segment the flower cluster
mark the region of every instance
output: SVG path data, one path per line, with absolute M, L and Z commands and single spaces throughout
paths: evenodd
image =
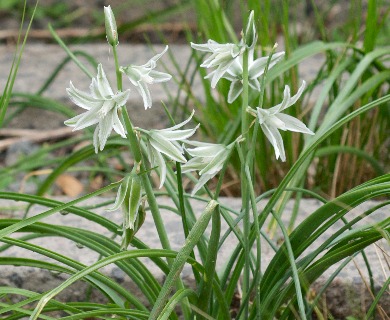
M 123 91 L 119 91 L 114 94 L 101 64 L 99 64 L 96 77 L 92 79 L 90 87 L 90 93 L 84 92 L 75 88 L 71 81 L 67 91 L 70 99 L 78 106 L 88 111 L 66 121 L 65 124 L 74 128 L 73 130 L 79 130 L 97 124 L 93 138 L 93 143 L 96 153 L 103 150 L 109 136 L 113 130 L 125 139 L 126 133 L 120 117 L 120 110 L 126 103 L 130 94 L 130 89 Z M 150 59 L 146 64 L 140 66 L 130 65 L 119 68 L 120 72 L 124 73 L 142 97 L 145 109 L 152 107 L 151 97 L 148 85 L 167 81 L 171 79 L 171 75 L 161 72 L 155 71 L 158 61 L 164 53 L 169 49 L 167 45 L 164 50 Z M 106 27 L 107 39 L 110 45 L 115 46 L 119 44 L 118 40 L 115 20 L 110 6 L 104 8 L 106 19 Z
M 259 92 L 261 91 L 259 78 L 263 75 L 267 65 L 268 64 L 268 69 L 272 68 L 284 56 L 284 52 L 280 52 L 272 55 L 269 64 L 268 63 L 269 57 L 267 56 L 255 59 L 255 46 L 257 39 L 257 35 L 254 20 L 254 14 L 252 10 L 248 19 L 246 30 L 241 41 L 237 44 L 228 43 L 226 44 L 220 44 L 210 39 L 206 44 L 199 44 L 191 43 L 192 48 L 199 51 L 211 53 L 211 56 L 204 61 L 200 66 L 206 68 L 217 68 L 204 77 L 207 79 L 211 78 L 211 87 L 215 88 L 219 80 L 223 77 L 231 82 L 230 89 L 228 95 L 228 103 L 233 103 L 243 91 L 243 53 L 248 49 L 248 70 L 249 86 L 254 90 Z
M 200 177 L 192 192 L 193 195 L 220 171 L 230 155 L 235 142 L 228 145 L 206 143 L 188 140 L 196 131 L 200 124 L 190 129 L 181 129 L 193 119 L 194 111 L 188 119 L 169 128 L 158 130 L 135 129 L 145 138 L 148 158 L 152 168 L 158 168 L 160 179 L 160 188 L 165 184 L 167 173 L 166 160 L 181 163 L 183 173 L 197 171 Z M 215 69 L 205 77 L 211 79 L 211 87 L 215 88 L 221 77 L 231 82 L 227 100 L 230 104 L 236 100 L 243 91 L 244 71 L 244 52 L 247 52 L 248 64 L 248 84 L 251 89 L 257 92 L 261 91 L 259 78 L 264 75 L 265 70 L 272 68 L 284 57 L 284 51 L 272 55 L 255 59 L 257 36 L 253 12 L 251 12 L 242 38 L 238 44 L 231 43 L 221 44 L 211 40 L 204 44 L 190 43 L 193 49 L 212 54 L 200 66 Z M 72 101 L 87 111 L 66 121 L 65 124 L 78 130 L 97 124 L 93 137 L 93 144 L 96 152 L 103 149 L 112 130 L 125 139 L 127 133 L 121 118 L 121 108 L 125 106 L 130 94 L 130 89 L 114 92 L 111 87 L 101 64 L 98 64 L 97 76 L 92 79 L 89 93 L 76 89 L 71 82 L 67 91 Z M 267 110 L 261 106 L 254 108 L 247 106 L 247 112 L 254 116 L 263 132 L 274 148 L 277 159 L 286 160 L 282 137 L 278 130 L 286 130 L 310 134 L 314 134 L 301 121 L 281 112 L 294 104 L 304 92 L 305 82 L 303 82 L 297 93 L 291 97 L 290 88 L 285 86 L 283 102 Z M 151 108 L 152 102 L 149 85 L 170 80 L 172 75 L 155 70 L 158 61 L 168 49 L 167 45 L 164 50 L 142 65 L 130 65 L 118 67 L 117 72 L 125 74 L 141 96 L 145 109 Z M 128 214 L 125 220 L 125 228 L 134 228 L 141 197 L 141 184 L 137 174 L 131 173 L 124 181 L 119 191 L 114 208 L 124 206 Z M 105 9 L 107 41 L 114 49 L 119 44 L 115 19 L 109 5 Z

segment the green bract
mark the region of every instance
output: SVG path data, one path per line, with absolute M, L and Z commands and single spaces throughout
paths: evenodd
M 109 211 L 114 211 L 122 207 L 124 219 L 123 226 L 126 229 L 134 229 L 134 224 L 136 220 L 141 200 L 142 190 L 142 186 L 141 181 L 137 173 L 134 170 L 124 178 L 118 190 L 117 196 L 115 202 L 113 206 L 107 209 Z

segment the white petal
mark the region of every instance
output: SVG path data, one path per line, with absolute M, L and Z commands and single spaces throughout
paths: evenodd
M 130 94 L 130 90 L 129 89 L 123 92 L 119 92 L 111 97 L 117 103 L 117 107 L 121 107 L 126 104 L 126 103 L 128 99 Z
M 289 115 L 280 113 L 274 116 L 278 118 L 282 121 L 283 121 L 287 130 L 295 132 L 299 132 L 313 135 L 314 133 L 309 129 L 306 126 L 303 122 Z
M 99 131 L 99 127 L 98 125 L 95 129 L 93 137 L 93 144 L 95 149 L 95 153 L 97 154 L 99 149 L 99 144 L 98 137 Z
M 169 81 L 172 77 L 170 74 L 162 72 L 160 72 L 152 70 L 151 72 L 150 70 L 149 76 L 153 78 L 152 84 L 153 83 L 157 83 Z
M 214 174 L 205 174 L 201 176 L 196 184 L 193 189 L 191 194 L 192 196 L 196 194 L 206 183 L 216 175 L 216 173 Z
M 138 86 L 138 81 L 140 81 L 142 76 L 141 72 L 136 67 L 132 66 L 128 66 L 126 67 L 120 67 L 120 72 L 126 74 L 129 79 L 134 86 Z
M 99 133 L 98 137 L 99 139 L 100 151 L 102 151 L 103 150 L 108 138 L 111 133 L 113 126 L 113 112 L 115 112 L 116 111 L 111 111 L 111 112 L 107 114 L 107 116 L 102 119 L 99 123 Z
M 65 121 L 64 120 L 64 124 L 70 127 L 74 127 L 79 120 L 83 115 L 84 114 L 80 114 L 72 118 Z
M 210 52 L 211 52 L 211 48 L 210 50 L 209 45 L 208 43 L 204 44 L 196 44 L 192 42 L 190 42 L 192 48 L 199 51 Z
M 161 53 L 157 54 L 149 60 L 150 62 L 153 61 L 155 62 L 159 60 L 165 53 L 168 49 L 168 44 L 163 51 Z
M 182 173 L 185 173 L 193 171 L 199 171 L 203 169 L 207 164 L 209 162 L 205 162 L 204 163 L 203 158 L 197 157 L 190 159 L 187 163 L 183 164 L 181 168 L 182 169 Z
M 249 67 L 249 78 L 258 78 L 264 71 L 269 57 L 267 56 L 268 57 L 263 57 L 255 60 Z M 283 58 L 285 53 L 283 52 L 279 52 L 272 55 L 270 63 L 267 69 L 271 69 L 278 62 Z
M 94 107 L 101 105 L 101 101 L 94 98 L 87 93 L 77 89 L 73 86 L 72 82 L 70 82 L 70 88 L 67 88 L 66 90 L 72 102 L 76 104 L 78 106 L 84 109 L 89 110 Z
M 233 81 L 230 86 L 229 92 L 228 95 L 228 103 L 231 103 L 235 101 L 242 92 L 243 90 L 243 86 L 241 82 L 242 81 Z
M 273 146 L 274 147 L 276 159 L 280 157 L 282 161 L 286 160 L 284 148 L 283 140 L 279 132 L 276 128 L 271 127 L 267 126 L 264 122 L 261 126 L 262 129 L 267 138 Z
M 262 57 L 257 59 L 250 65 L 249 66 L 249 78 L 256 78 L 263 74 L 268 60 L 268 59 L 267 55 L 266 57 Z
M 255 90 L 259 92 L 260 92 L 261 88 L 259 80 L 256 78 L 252 79 L 249 79 L 249 83 L 248 81 L 250 87 Z
M 222 77 L 226 71 L 228 69 L 229 65 L 223 66 L 220 65 L 213 75 L 211 82 L 211 87 L 214 89 L 216 86 L 218 82 Z
M 305 88 L 306 84 L 305 80 L 304 82 L 303 80 L 302 83 L 298 91 L 294 96 L 290 98 L 289 105 L 290 106 L 294 105 L 298 99 L 299 99 L 303 92 Z
M 138 84 L 139 85 L 137 88 L 142 97 L 144 103 L 145 111 L 148 107 L 149 109 L 152 105 L 152 101 L 151 97 L 150 92 L 146 83 L 142 81 L 139 81 Z
M 229 150 L 226 149 L 221 151 L 217 154 L 214 157 L 199 173 L 200 175 L 207 174 L 214 174 L 214 175 L 219 172 L 222 168 L 226 160 L 230 153 Z
M 170 142 L 162 138 L 157 135 L 153 135 L 150 140 L 150 143 L 154 149 L 156 149 L 158 152 L 163 153 L 168 156 L 168 158 L 178 162 L 184 162 L 185 164 L 186 160 L 179 150 Z
M 186 149 L 187 152 L 193 157 L 215 157 L 216 154 L 225 149 L 225 146 L 221 144 L 212 144 L 204 143 L 204 145 L 196 148 Z
M 189 117 L 189 118 L 182 122 L 171 127 L 165 129 L 159 130 L 157 131 L 168 131 L 175 130 L 179 129 L 189 122 L 192 118 L 195 112 L 195 110 L 193 110 L 190 116 Z
M 74 127 L 74 130 L 78 130 L 83 129 L 90 126 L 95 124 L 99 122 L 100 120 L 99 116 L 98 115 L 97 110 L 93 109 L 82 114 L 78 121 Z
M 108 81 L 105 73 L 101 64 L 99 64 L 98 67 L 98 73 L 96 78 L 97 82 L 98 89 L 102 96 L 104 97 L 108 97 L 113 95 L 113 92 L 110 85 Z
M 195 128 L 191 129 L 181 130 L 170 130 L 172 131 L 162 130 L 158 131 L 160 136 L 161 136 L 167 139 L 168 140 L 173 141 L 180 140 L 184 140 L 192 136 L 196 131 L 200 125 L 199 123 Z
M 157 165 L 160 170 L 160 183 L 159 188 L 162 188 L 163 184 L 164 185 L 166 177 L 166 172 L 167 172 L 166 168 L 166 164 L 165 161 L 160 153 L 153 149 L 152 149 L 154 161 L 154 164 Z
M 115 132 L 119 134 L 122 138 L 126 138 L 126 130 L 125 130 L 123 125 L 116 111 L 113 115 L 113 128 Z
M 280 112 L 290 106 L 289 101 L 290 103 L 290 89 L 288 85 L 285 85 L 284 94 L 284 95 L 283 99 L 281 103 L 273 107 L 268 109 L 271 114 L 275 114 Z

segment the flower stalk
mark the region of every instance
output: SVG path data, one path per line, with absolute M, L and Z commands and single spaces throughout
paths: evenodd
M 161 244 L 164 249 L 170 250 L 171 248 L 169 240 L 167 234 L 156 199 L 153 190 L 150 179 L 148 174 L 142 174 L 140 176 L 144 190 L 148 200 L 148 202 L 159 237 Z M 130 148 L 130 152 L 133 154 L 135 162 L 140 166 L 140 172 L 146 172 L 146 168 L 142 159 L 142 155 L 141 151 L 135 131 L 134 131 L 132 123 L 127 111 L 126 106 L 122 107 L 122 113 L 124 120 L 125 125 Z M 116 73 L 117 77 L 117 82 L 118 90 L 122 89 L 122 74 L 120 70 L 118 59 L 117 51 L 115 46 L 113 46 L 113 52 L 115 64 Z M 167 259 L 168 263 L 172 263 L 172 259 Z

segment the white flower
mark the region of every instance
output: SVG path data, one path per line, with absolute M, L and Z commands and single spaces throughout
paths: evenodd
M 282 161 L 286 161 L 286 156 L 285 154 L 283 140 L 278 130 L 279 129 L 285 131 L 287 130 L 295 132 L 299 132 L 307 134 L 314 134 L 311 130 L 307 128 L 305 124 L 299 120 L 289 115 L 280 112 L 296 103 L 305 88 L 305 81 L 303 81 L 301 86 L 296 94 L 291 98 L 290 89 L 288 85 L 285 86 L 284 93 L 284 97 L 282 103 L 268 109 L 257 108 L 256 111 L 249 107 L 248 112 L 256 116 L 259 123 L 264 133 L 273 146 L 275 151 L 276 159 L 280 157 Z
M 222 77 L 231 81 L 230 89 L 228 95 L 228 103 L 232 103 L 235 99 L 236 100 L 243 90 L 243 62 L 242 55 L 236 59 L 228 69 L 226 74 Z M 251 88 L 257 91 L 260 91 L 260 83 L 258 79 L 261 75 L 262 76 L 266 68 L 269 57 L 267 56 L 259 58 L 254 61 L 254 50 L 250 49 L 248 53 L 248 83 Z M 279 52 L 272 55 L 268 68 L 270 69 L 278 62 L 282 59 L 285 53 L 283 52 Z
M 130 90 L 114 94 L 107 79 L 101 64 L 99 64 L 97 77 L 93 78 L 90 87 L 90 93 L 83 92 L 75 88 L 71 82 L 67 92 L 71 100 L 78 106 L 87 110 L 87 111 L 70 119 L 65 121 L 65 125 L 75 128 L 72 130 L 79 130 L 97 124 L 93 138 L 93 142 L 96 154 L 99 148 L 102 151 L 112 130 L 125 138 L 126 134 L 125 130 L 118 115 L 118 108 L 124 106 L 129 96 Z
M 191 47 L 196 50 L 207 52 L 211 53 L 211 56 L 204 61 L 200 66 L 206 68 L 211 68 L 215 67 L 218 68 L 204 78 L 212 78 L 211 83 L 211 87 L 215 88 L 217 83 L 224 75 L 233 63 L 235 59 L 243 53 L 245 49 L 245 47 L 241 41 L 239 45 L 230 43 L 225 44 L 221 44 L 213 40 L 208 40 L 207 44 L 196 44 L 191 42 Z
M 186 163 L 187 161 L 183 154 L 185 152 L 179 142 L 187 139 L 193 135 L 199 126 L 199 124 L 193 129 L 178 130 L 190 121 L 194 113 L 194 110 L 188 119 L 181 123 L 169 128 L 158 130 L 152 130 L 148 131 L 138 128 L 138 130 L 146 134 L 147 138 L 148 157 L 152 166 L 157 166 L 160 170 L 160 189 L 163 185 L 166 177 L 166 166 L 163 154 L 169 159 L 181 163 Z
M 187 163 L 182 166 L 182 173 L 194 171 L 199 171 L 200 178 L 194 187 L 192 191 L 192 196 L 199 190 L 211 179 L 221 170 L 225 162 L 229 156 L 234 143 L 227 146 L 220 144 L 215 144 L 192 141 L 185 141 L 185 143 L 195 146 L 195 148 L 185 148 L 189 155 L 193 157 Z
M 128 76 L 128 77 L 131 82 L 136 88 L 142 97 L 144 104 L 145 109 L 152 107 L 152 101 L 148 85 L 156 83 L 165 82 L 171 79 L 171 75 L 153 70 L 157 67 L 157 62 L 161 57 L 168 49 L 167 45 L 164 50 L 160 53 L 151 58 L 146 64 L 139 66 L 131 65 L 124 67 L 120 67 L 120 71 Z

